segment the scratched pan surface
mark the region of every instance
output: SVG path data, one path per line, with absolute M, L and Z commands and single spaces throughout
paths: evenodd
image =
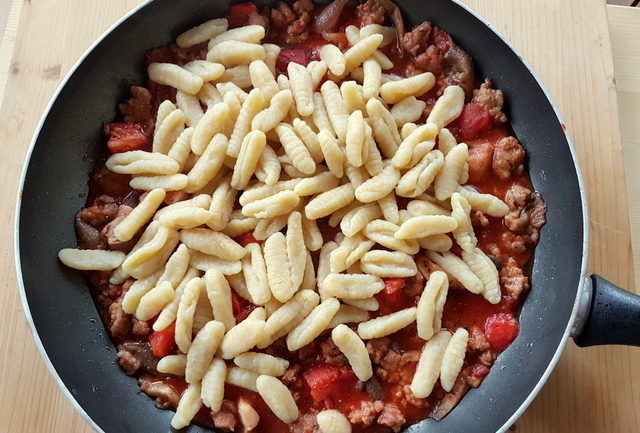
M 17 263 L 22 276 L 21 287 L 27 316 L 31 318 L 35 338 L 53 375 L 79 411 L 96 430 L 119 433 L 168 431 L 172 412 L 156 410 L 152 400 L 138 390 L 135 379 L 125 375 L 116 362 L 116 352 L 100 320 L 84 279 L 79 273 L 61 266 L 57 259 L 57 250 L 76 243 L 73 215 L 85 205 L 88 176 L 103 143 L 100 126 L 116 117 L 116 103 L 127 97 L 130 85 L 144 82 L 144 54 L 150 48 L 166 44 L 187 28 L 225 13 L 229 2 L 206 0 L 156 0 L 141 7 L 107 33 L 73 70 L 52 103 L 35 136 L 30 159 L 24 173 L 22 196 L 17 221 Z M 521 315 L 521 333 L 515 341 L 498 359 L 480 388 L 472 390 L 442 422 L 427 420 L 406 430 L 412 432 L 491 432 L 505 429 L 520 415 L 546 379 L 564 346 L 572 319 L 573 306 L 584 271 L 585 219 L 581 183 L 571 146 L 553 107 L 534 75 L 505 41 L 478 17 L 460 5 L 449 0 L 411 1 L 398 1 L 409 27 L 428 19 L 448 32 L 474 59 L 479 77 L 489 77 L 507 96 L 506 112 L 518 137 L 526 148 L 533 186 L 542 194 L 548 205 L 547 222 L 536 250 L 532 273 L 532 289 L 526 299 Z M 200 427 L 190 427 L 189 432 L 210 431 Z

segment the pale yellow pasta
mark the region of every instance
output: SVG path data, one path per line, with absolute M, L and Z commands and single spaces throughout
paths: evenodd
M 166 304 L 172 300 L 175 294 L 170 282 L 166 281 L 160 283 L 155 287 L 142 296 L 136 309 L 135 316 L 138 320 L 148 320 L 152 318 L 162 310 Z
M 255 170 L 255 174 L 258 179 L 268 185 L 275 185 L 280 177 L 281 171 L 281 163 L 272 147 L 268 145 L 266 145 L 263 150 Z
M 211 213 L 207 210 L 197 207 L 180 207 L 182 208 L 172 210 L 163 214 L 158 220 L 163 225 L 175 229 L 193 228 L 204 224 L 209 221 L 211 217 Z
M 228 142 L 226 137 L 221 134 L 216 134 L 208 145 L 205 150 L 188 174 L 188 183 L 185 189 L 186 192 L 195 192 L 201 189 L 219 173 L 225 158 L 225 153 L 228 148 Z
M 154 135 L 153 137 L 152 150 L 155 153 L 167 154 L 179 135 L 181 134 L 184 129 L 184 125 L 189 121 L 185 114 L 181 109 L 175 109 L 164 117 L 161 123 L 156 126 Z M 146 173 L 154 173 L 150 171 Z
M 285 118 L 293 101 L 293 97 L 291 91 L 287 89 L 279 91 L 271 99 L 270 105 L 255 116 L 252 121 L 251 128 L 253 130 L 258 130 L 266 133 L 280 124 Z
M 295 351 L 308 344 L 325 330 L 335 314 L 336 314 L 340 306 L 339 300 L 333 298 L 327 298 L 312 310 L 310 314 L 303 319 L 288 335 L 286 339 L 288 351 Z
M 249 65 L 240 65 L 225 69 L 224 74 L 218 79 L 218 83 L 232 83 L 237 86 L 241 89 L 248 89 L 251 85 L 251 75 L 249 72 Z M 240 98 L 240 102 L 244 102 L 242 98 Z M 227 102 L 226 100 L 223 102 Z
M 125 293 L 122 303 L 122 308 L 125 313 L 131 314 L 135 313 L 140 300 L 146 293 L 155 287 L 161 273 L 160 271 L 141 279 L 137 279 Z
M 277 217 L 266 219 L 256 219 L 258 222 L 255 227 L 253 234 L 254 238 L 258 240 L 265 240 L 273 234 L 282 230 L 286 225 L 288 217 L 286 213 Z
M 441 252 L 449 251 L 453 247 L 453 242 L 450 237 L 445 234 L 438 234 L 420 238 L 418 240 L 420 247 L 426 250 L 431 250 Z
M 294 328 L 317 306 L 320 300 L 318 294 L 310 290 L 302 290 L 294 295 L 293 297 L 269 316 L 265 323 L 264 332 L 264 339 L 259 343 L 258 347 L 262 349 L 268 346 L 276 340 L 290 332 Z
M 413 216 L 428 215 L 442 215 L 449 216 L 451 215 L 451 211 L 431 201 L 427 200 L 416 199 L 411 201 L 407 204 L 407 209 L 409 213 Z
M 157 318 L 153 325 L 154 331 L 161 331 L 165 329 L 175 321 L 180 301 L 185 288 L 190 281 L 198 276 L 198 271 L 193 268 L 189 268 L 179 284 L 178 285 L 175 290 L 175 295 L 171 302 L 166 305 Z
M 342 413 L 337 410 L 323 410 L 316 415 L 316 420 L 322 433 L 351 433 L 352 429 L 351 424 L 347 418 Z
M 390 194 L 377 201 L 381 209 L 384 219 L 392 223 L 399 223 L 399 212 L 395 194 L 392 191 Z
M 463 261 L 467 264 L 480 280 L 484 287 L 482 293 L 483 295 L 490 303 L 495 304 L 499 303 L 501 299 L 501 293 L 499 279 L 499 274 L 494 263 L 483 251 L 475 247 L 471 250 L 462 252 Z
M 264 338 L 265 322 L 260 320 L 250 319 L 246 319 L 227 331 L 220 346 L 220 354 L 223 359 L 232 359 L 240 354 L 248 351 Z
M 429 340 L 434 334 L 440 330 L 441 324 L 441 319 L 445 302 L 447 297 L 449 285 L 446 273 L 442 271 L 434 271 L 430 276 L 420 297 L 417 307 L 417 314 L 416 323 L 418 336 L 425 340 Z
M 362 113 L 366 113 L 366 104 L 363 91 L 363 87 L 359 84 L 354 81 L 345 81 L 340 85 L 340 89 L 343 100 L 348 112 L 351 113 L 359 109 Z
M 457 280 L 468 290 L 473 293 L 482 293 L 484 286 L 482 282 L 478 277 L 464 261 L 452 253 L 449 252 L 439 253 L 431 251 L 427 251 L 427 257 L 437 264 L 450 276 Z
M 217 79 L 222 76 L 225 70 L 224 66 L 220 64 L 207 61 L 203 60 L 192 60 L 183 66 L 186 70 L 195 74 L 199 76 L 206 82 L 213 81 Z M 177 99 L 177 104 L 180 109 L 180 100 L 179 102 Z M 195 97 L 197 102 L 198 98 L 199 97 Z
M 354 25 L 350 25 L 345 28 L 345 35 L 350 45 L 355 45 L 361 39 L 360 34 L 360 28 Z
M 353 210 L 363 205 L 357 201 L 353 201 L 348 205 L 336 211 L 329 216 L 328 222 L 329 226 L 333 227 L 337 227 L 348 213 Z M 342 233 L 338 233 L 338 235 L 345 235 Z
M 276 416 L 282 421 L 289 424 L 296 420 L 299 414 L 294 398 L 288 388 L 278 379 L 268 375 L 261 375 L 257 378 L 256 385 L 258 392 L 267 405 Z
M 393 68 L 394 66 L 393 62 L 381 51 L 377 50 L 372 54 L 372 58 L 376 60 L 377 63 L 381 66 L 382 70 L 388 70 Z
M 345 184 L 320 194 L 310 201 L 305 207 L 305 213 L 307 218 L 315 220 L 326 216 L 347 205 L 352 202 L 355 196 L 355 190 L 351 184 Z
M 156 121 L 155 123 L 158 127 L 170 113 L 176 110 L 176 106 L 172 101 L 168 100 L 164 100 L 158 107 L 156 117 Z
M 332 241 L 326 243 L 320 248 L 320 252 L 318 262 L 317 275 L 316 277 L 317 281 L 318 291 L 320 295 L 323 300 L 328 297 L 324 288 L 324 281 L 331 272 L 330 265 L 330 255 L 338 246 L 336 242 Z
M 363 309 L 350 305 L 342 304 L 334 317 L 327 327 L 329 329 L 334 328 L 340 324 L 351 323 L 356 323 L 369 320 L 369 314 L 367 310 Z
M 230 180 L 227 176 L 219 184 L 212 195 L 209 210 L 210 217 L 206 223 L 210 228 L 220 231 L 224 230 L 230 218 L 236 198 L 237 191 L 231 188 Z
M 154 62 L 149 65 L 147 69 L 148 75 L 150 80 L 156 83 L 169 86 L 186 92 L 190 94 L 196 94 L 201 88 L 204 82 L 201 77 L 175 64 L 167 63 L 156 63 Z
M 190 384 L 182 394 L 177 407 L 176 412 L 171 421 L 171 426 L 176 429 L 181 429 L 189 425 L 190 423 L 202 406 L 201 393 L 201 386 L 199 382 L 194 384 Z
M 251 297 L 250 297 L 243 274 L 241 272 L 236 274 L 226 275 L 226 278 L 230 285 L 236 292 L 240 297 L 246 300 L 251 301 Z
M 289 366 L 289 361 L 278 357 L 263 353 L 250 352 L 246 352 L 234 358 L 233 362 L 239 367 L 261 374 L 277 377 L 283 375 L 285 371 Z
M 382 79 L 381 74 L 382 69 L 380 63 L 372 57 L 363 62 L 363 71 L 364 75 L 363 80 L 363 95 L 366 100 L 379 96 L 378 95 Z
M 172 287 L 178 287 L 188 268 L 190 256 L 188 249 L 185 245 L 181 244 L 168 260 L 166 264 L 163 273 L 159 276 L 158 283 L 168 281 Z
M 226 31 L 228 27 L 228 23 L 226 18 L 219 18 L 207 21 L 184 32 L 177 37 L 176 43 L 179 47 L 184 48 L 192 46 L 209 40 Z
M 450 197 L 459 187 L 458 181 L 468 157 L 468 146 L 464 143 L 460 143 L 456 147 L 449 151 L 445 157 L 444 165 L 436 177 L 434 184 L 434 189 L 435 195 L 438 200 L 444 200 Z
M 408 78 L 404 78 L 400 80 L 387 82 L 381 85 L 380 90 L 380 94 L 385 102 L 389 104 L 394 104 L 410 96 L 420 96 L 430 90 L 435 85 L 435 78 L 433 74 L 429 72 L 425 72 Z
M 250 217 L 246 217 L 242 214 L 240 210 L 234 210 L 231 214 L 228 222 L 223 230 L 225 234 L 233 238 L 241 235 L 255 229 L 259 221 L 263 221 L 256 218 Z
M 360 381 L 367 381 L 373 376 L 373 372 L 367 349 L 364 343 L 356 333 L 344 324 L 340 324 L 334 328 L 331 334 L 331 338 L 338 348 L 347 358 L 354 372 Z
M 278 231 L 267 238 L 264 244 L 264 256 L 266 264 L 269 286 L 274 297 L 281 302 L 286 302 L 292 297 L 297 288 L 292 279 L 292 272 L 290 258 L 287 249 L 287 240 L 283 234 Z
M 158 372 L 180 376 L 184 376 L 186 367 L 187 356 L 183 354 L 179 354 L 177 355 L 168 355 L 161 358 L 158 362 L 156 368 Z
M 294 187 L 293 191 L 300 196 L 308 196 L 318 194 L 329 190 L 338 186 L 340 181 L 330 172 L 323 172 L 312 177 L 303 179 Z
M 225 234 L 202 228 L 195 228 L 180 231 L 180 237 L 181 241 L 190 248 L 204 253 L 214 255 L 223 259 L 230 260 L 239 260 L 246 254 L 246 250 Z
M 247 216 L 252 216 L 258 218 L 270 218 L 282 215 L 287 214 L 299 205 L 300 199 L 293 191 L 285 190 L 262 199 L 256 200 L 248 203 L 242 207 L 242 213 Z
M 396 146 L 400 145 L 402 140 L 399 133 L 394 119 L 389 110 L 385 106 L 382 101 L 376 98 L 372 98 L 367 101 L 366 108 L 369 118 L 375 118 L 376 121 L 382 121 L 386 126 L 387 130 Z M 392 154 L 388 157 L 394 156 Z
M 412 323 L 416 320 L 416 307 L 406 308 L 388 315 L 381 316 L 358 324 L 358 335 L 363 339 L 370 339 L 383 337 L 398 331 Z
M 308 149 L 292 129 L 290 125 L 281 122 L 275 129 L 276 132 L 286 153 L 290 158 L 295 168 L 306 174 L 313 174 L 316 169 L 316 165 Z
M 265 49 L 266 57 L 265 62 L 268 66 L 273 76 L 277 75 L 276 74 L 276 62 L 279 55 L 281 49 L 278 45 L 272 44 L 263 44 L 263 48 Z
M 416 275 L 417 268 L 412 256 L 402 252 L 396 251 L 372 250 L 363 255 L 360 262 L 362 271 L 366 273 L 383 277 L 407 277 Z
M 382 153 L 387 158 L 391 158 L 396 152 L 398 145 L 394 139 L 392 132 L 387 124 L 382 118 L 376 117 L 369 117 L 368 122 L 372 130 L 372 134 Z
M 375 203 L 371 203 L 356 207 L 345 214 L 340 223 L 341 230 L 346 237 L 354 236 L 366 227 L 367 224 L 375 219 L 382 217 L 382 212 L 379 205 Z
M 302 116 L 306 117 L 312 115 L 314 109 L 312 100 L 313 96 L 313 86 L 312 79 L 307 68 L 294 62 L 290 62 L 287 68 L 291 89 L 296 105 L 297 112 Z
M 233 94 L 237 96 L 240 103 L 244 103 L 249 94 L 242 89 L 239 85 L 232 81 L 225 82 L 221 82 L 217 83 L 216 87 L 224 98 L 227 94 Z
M 253 87 L 259 89 L 266 101 L 270 101 L 274 95 L 276 95 L 280 90 L 279 86 L 274 77 L 274 75 L 265 61 L 259 60 L 255 60 L 249 66 L 249 73 Z
M 149 191 L 158 188 L 168 191 L 178 191 L 184 189 L 188 183 L 188 177 L 183 174 L 174 174 L 170 175 L 148 176 L 138 176 L 131 179 L 129 185 L 134 189 Z
M 201 278 L 192 278 L 187 284 L 181 296 L 179 301 L 175 323 L 175 340 L 178 347 L 183 353 L 188 353 L 192 343 L 192 331 L 196 307 L 200 294 L 204 287 L 204 283 Z
M 325 130 L 332 135 L 334 134 L 334 130 L 329 117 L 322 94 L 318 92 L 314 92 L 313 97 L 314 111 L 312 115 L 312 120 L 318 130 L 319 131 Z
M 229 146 L 227 150 L 227 155 L 234 157 L 238 156 L 242 142 L 251 129 L 251 124 L 253 117 L 264 108 L 265 102 L 262 95 L 258 89 L 253 89 L 245 101 L 243 102 L 242 107 L 239 113 L 232 133 L 229 139 Z
M 247 65 L 253 61 L 266 59 L 266 54 L 264 48 L 258 44 L 244 42 L 236 40 L 227 40 L 216 44 L 209 50 L 206 57 L 207 61 L 220 63 L 229 68 L 234 66 Z
M 384 283 L 380 277 L 367 274 L 343 274 L 329 273 L 323 281 L 323 289 L 327 295 L 336 297 L 342 299 L 364 299 L 369 298 L 381 291 L 384 287 Z
M 182 171 L 190 155 L 191 151 L 191 141 L 193 136 L 194 128 L 190 127 L 183 130 L 177 138 L 171 147 L 167 155 L 178 163 L 179 167 L 178 171 Z
M 339 88 L 333 81 L 327 80 L 321 87 L 321 92 L 324 104 L 333 129 L 336 133 L 339 139 L 343 144 L 346 137 L 347 126 L 349 113 L 343 99 Z
M 263 150 L 266 145 L 266 137 L 263 131 L 255 130 L 248 133 L 243 140 L 237 160 L 234 169 L 231 181 L 231 185 L 234 189 L 239 190 L 245 188 L 248 184 L 250 179 L 253 175 Z
M 357 308 L 367 311 L 377 311 L 379 308 L 379 304 L 375 297 L 368 297 L 370 298 L 358 299 L 341 299 L 344 303 Z
M 211 362 L 208 367 L 202 380 L 202 386 L 201 397 L 204 405 L 211 409 L 213 412 L 217 412 L 220 408 L 224 397 L 224 387 L 227 374 L 227 369 L 225 361 L 216 357 Z
M 455 85 L 446 87 L 442 95 L 438 98 L 427 119 L 427 123 L 433 123 L 437 125 L 440 130 L 458 117 L 462 111 L 465 100 L 465 91 L 459 86 Z
M 401 137 L 403 140 L 407 138 L 410 134 L 418 128 L 418 125 L 414 123 L 409 122 L 404 124 L 401 129 Z
M 473 251 L 477 243 L 477 239 L 474 232 L 470 216 L 471 207 L 467 200 L 463 196 L 456 192 L 451 197 L 451 202 L 452 210 L 451 215 L 457 222 L 457 226 L 453 231 L 453 235 L 457 242 L 464 251 L 471 252 Z
M 187 382 L 192 384 L 200 382 L 204 377 L 216 351 L 217 351 L 225 332 L 225 327 L 222 323 L 215 320 L 211 320 L 197 333 L 191 345 L 187 354 L 187 360 L 185 372 L 185 378 Z
M 447 345 L 443 355 L 440 376 L 441 387 L 447 392 L 451 391 L 462 368 L 464 360 L 469 337 L 468 330 L 459 327 L 453 335 Z
M 440 374 L 443 356 L 447 346 L 451 338 L 451 334 L 447 331 L 440 331 L 426 343 L 422 351 L 410 388 L 413 395 L 417 398 L 425 398 L 430 395 L 437 380 Z
M 364 38 L 373 34 L 380 34 L 384 37 L 380 45 L 381 48 L 386 46 L 392 43 L 396 40 L 396 29 L 391 26 L 383 26 L 379 24 L 369 24 L 360 28 L 359 37 Z
M 177 173 L 179 166 L 173 159 L 160 153 L 154 153 L 138 150 L 124 152 L 114 154 L 108 158 L 105 164 L 110 171 L 120 174 L 170 174 Z
M 315 60 L 310 62 L 309 63 L 306 68 L 309 74 L 311 81 L 311 85 L 312 91 L 315 91 L 320 82 L 325 76 L 328 70 L 328 66 L 326 62 L 322 58 L 319 62 Z
M 211 197 L 207 194 L 199 194 L 189 199 L 174 203 L 170 205 L 158 210 L 153 216 L 153 220 L 156 221 L 164 214 L 180 208 L 197 207 L 204 209 L 209 208 L 211 201 Z
M 225 275 L 232 275 L 241 272 L 242 266 L 240 260 L 226 260 L 213 255 L 206 254 L 196 250 L 192 250 L 190 253 L 190 257 L 189 264 L 194 268 L 205 272 L 214 269 L 219 271 Z
M 346 74 L 354 69 L 359 66 L 377 50 L 384 38 L 381 34 L 373 34 L 361 39 L 345 52 L 344 55 L 346 64 L 345 69 Z
M 238 202 L 243 206 L 253 201 L 265 198 L 282 191 L 288 190 L 292 191 L 300 180 L 301 179 L 290 179 L 292 180 L 281 181 L 273 185 L 254 184 L 247 188 L 241 195 Z
M 205 83 L 197 95 L 200 101 L 208 108 L 214 107 L 214 105 L 223 101 L 222 96 L 213 84 L 209 83 Z
M 365 125 L 363 116 L 361 111 L 356 110 L 348 117 L 347 129 L 345 141 L 346 141 L 346 154 L 347 160 L 353 167 L 359 167 L 363 164 L 367 154 L 367 150 L 364 146 L 365 134 Z
M 199 297 L 194 314 L 193 325 L 192 329 L 194 333 L 198 333 L 201 329 L 205 327 L 207 323 L 214 320 L 211 306 L 204 291 L 202 291 Z
M 302 216 L 300 212 L 294 211 L 289 216 L 287 224 L 286 245 L 292 285 L 296 291 L 300 286 L 304 277 L 304 272 L 308 254 L 304 239 L 302 221 Z
M 458 224 L 456 219 L 452 217 L 440 215 L 421 215 L 419 216 L 412 216 L 403 223 L 394 235 L 398 239 L 414 239 L 439 234 L 448 233 L 456 229 Z
M 359 67 L 350 72 L 350 77 L 358 83 L 362 83 L 364 80 L 364 72 L 362 67 Z M 382 74 L 384 78 L 384 76 L 386 74 Z
M 408 123 L 418 121 L 422 115 L 423 111 L 426 106 L 426 102 L 416 99 L 415 96 L 410 96 L 400 101 L 393 106 L 390 111 L 399 128 Z
M 355 196 L 357 200 L 364 203 L 368 203 L 381 200 L 394 190 L 400 177 L 400 171 L 391 165 L 388 165 L 381 173 L 367 180 L 355 189 Z
M 404 197 L 416 197 L 424 193 L 431 185 L 444 164 L 444 157 L 439 150 L 433 150 L 425 155 L 420 162 L 409 170 L 405 172 L 398 182 L 395 190 L 398 195 Z
M 258 374 L 252 371 L 248 370 L 238 367 L 231 367 L 226 369 L 226 382 L 230 384 L 256 392 L 257 392 L 256 381 L 258 377 Z
M 191 141 L 191 150 L 197 155 L 202 155 L 213 137 L 218 133 L 222 131 L 225 123 L 230 113 L 229 107 L 225 102 L 220 102 L 207 109 L 203 116 L 195 127 Z
M 335 250 L 330 254 L 330 264 L 331 272 L 336 273 L 342 272 L 351 266 L 363 257 L 364 254 L 371 249 L 375 242 L 367 239 L 362 233 L 356 233 L 353 237 L 346 236 Z
M 427 142 L 430 144 L 426 147 L 422 145 L 420 151 L 424 152 L 423 155 L 416 155 L 415 156 L 420 156 L 420 159 L 429 152 L 435 143 L 435 138 L 438 132 L 437 127 L 433 124 L 425 124 L 418 127 L 413 131 L 403 140 L 392 158 L 392 164 L 398 168 L 411 168 L 410 165 L 413 159 L 418 147 L 421 143 Z
M 321 148 L 319 140 L 316 134 L 309 125 L 305 121 L 298 118 L 293 118 L 293 127 L 297 135 L 301 138 L 308 150 L 311 156 L 316 163 L 322 161 L 324 157 Z
M 300 290 L 316 290 L 317 284 L 315 272 L 313 261 L 311 254 L 307 252 L 302 281 L 300 285 Z
M 233 314 L 231 289 L 225 277 L 219 270 L 213 269 L 206 271 L 204 277 L 205 289 L 212 308 L 212 312 L 215 320 L 223 324 L 226 331 L 235 326 L 235 318 Z
M 395 235 L 399 228 L 396 224 L 394 224 L 389 221 L 380 219 L 377 219 L 372 221 L 364 228 L 363 233 L 371 240 L 392 250 L 404 252 L 411 255 L 416 254 L 419 249 L 418 241 L 414 239 L 398 239 Z
M 85 250 L 66 248 L 59 251 L 58 256 L 59 260 L 65 265 L 71 268 L 79 270 L 100 270 L 104 271 L 116 269 L 122 264 L 126 256 L 124 253 L 117 251 L 95 250 Z
M 337 141 L 329 131 L 324 129 L 319 132 L 318 137 L 321 149 L 328 168 L 338 179 L 344 176 L 344 154 Z
M 260 246 L 256 243 L 250 243 L 244 248 L 250 253 L 242 259 L 242 263 L 243 273 L 252 302 L 257 305 L 264 305 L 271 297 L 271 293 L 269 289 L 269 284 L 267 276 L 267 270 L 264 257 Z
M 247 43 L 258 44 L 265 36 L 265 27 L 258 25 L 249 25 L 227 30 L 223 33 L 217 35 L 209 41 L 208 48 L 210 49 L 219 44 L 225 41 L 239 41 Z
M 498 198 L 490 194 L 482 194 L 478 192 L 470 187 L 460 187 L 456 190 L 470 203 L 472 209 L 481 211 L 487 215 L 495 217 L 504 217 L 509 211 L 508 205 Z
M 286 175 L 288 177 L 293 179 L 304 178 L 311 176 L 317 172 L 318 165 L 311 173 L 305 173 L 300 170 L 294 166 L 292 159 L 286 153 L 282 153 L 282 154 L 278 156 L 282 169 Z
M 167 227 L 160 225 L 157 231 L 151 240 L 132 253 L 130 253 L 122 263 L 122 269 L 130 275 L 132 275 L 131 271 L 159 252 L 165 244 L 167 244 L 173 231 Z

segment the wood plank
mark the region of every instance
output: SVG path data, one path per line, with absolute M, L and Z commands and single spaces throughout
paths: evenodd
M 567 0 L 563 2 L 497 0 L 492 2 L 469 0 L 468 4 L 475 8 L 510 39 L 540 74 L 561 110 L 578 149 L 589 193 L 591 209 L 591 269 L 626 287 L 631 287 L 632 273 L 625 186 L 621 168 L 620 139 L 605 4 L 599 0 Z M 0 131 L 4 137 L 13 137 L 14 152 L 9 152 L 0 162 L 2 177 L 0 209 L 0 244 L 12 244 L 14 203 L 21 163 L 38 117 L 61 78 L 84 50 L 102 31 L 138 2 L 134 0 L 121 1 L 75 0 L 64 2 L 42 0 L 37 2 L 25 2 L 21 12 L 11 71 L 0 116 Z M 540 396 L 517 424 L 518 432 L 640 432 L 640 380 L 632 373 L 640 358 L 638 349 L 614 347 L 577 350 L 571 342 L 558 367 Z M 10 403 L 0 405 L 0 431 L 33 432 L 87 432 L 91 431 L 73 410 L 56 387 L 38 356 L 21 311 L 13 268 L 13 252 L 5 247 L 0 253 L 0 328 L 4 331 L 0 336 L 0 401 Z

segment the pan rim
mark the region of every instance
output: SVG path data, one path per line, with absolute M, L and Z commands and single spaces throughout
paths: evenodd
M 82 54 L 69 70 L 51 97 L 35 128 L 22 166 L 16 201 L 16 211 L 14 219 L 14 262 L 18 286 L 22 307 L 39 354 L 57 385 L 75 410 L 96 432 L 104 433 L 103 429 L 89 416 L 60 377 L 45 350 L 35 325 L 27 299 L 22 272 L 20 248 L 20 221 L 23 191 L 29 166 L 35 145 L 53 105 L 72 76 L 93 50 L 109 35 L 124 22 L 155 0 L 146 0 L 129 11 L 107 28 Z M 514 53 L 526 68 L 542 91 L 552 108 L 558 122 L 562 127 L 573 162 L 579 188 L 583 221 L 582 230 L 583 234 L 582 257 L 576 296 L 569 320 L 558 345 L 547 367 L 534 387 L 523 402 L 496 432 L 503 433 L 519 418 L 530 405 L 541 390 L 556 366 L 565 348 L 578 313 L 579 302 L 584 291 L 588 262 L 589 241 L 588 206 L 583 175 L 575 147 L 570 134 L 564 126 L 566 124 L 548 90 L 537 73 L 508 39 L 477 12 L 459 0 L 449 0 L 478 20 L 504 42 L 507 47 Z

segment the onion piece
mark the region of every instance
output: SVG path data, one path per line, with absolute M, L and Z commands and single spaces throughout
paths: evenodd
M 314 24 L 315 30 L 320 33 L 329 32 L 334 29 L 337 24 L 344 6 L 348 3 L 349 0 L 335 0 L 328 5 L 315 17 Z

